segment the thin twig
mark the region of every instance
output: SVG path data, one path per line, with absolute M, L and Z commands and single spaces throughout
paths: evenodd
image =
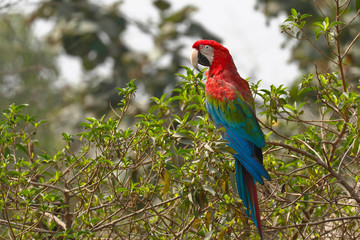
M 268 226 L 269 229 L 276 229 L 278 230 L 285 229 L 302 226 L 310 226 L 323 224 L 325 223 L 338 221 L 353 220 L 360 219 L 360 216 L 356 215 L 358 216 L 353 216 L 337 218 L 324 220 L 315 222 L 311 222 L 299 224 L 289 225 L 277 227 Z
M 154 207 L 158 207 L 165 204 L 169 203 L 176 200 L 180 198 L 180 196 L 177 196 L 166 201 L 144 208 L 143 208 L 139 210 L 122 217 L 119 218 L 109 223 L 101 225 L 97 224 L 96 226 L 91 229 L 91 231 L 95 232 L 103 229 L 114 225 L 119 222 L 123 221 L 123 220 L 139 214 L 153 208 Z
M 292 151 L 299 153 L 313 160 L 328 171 L 334 177 L 342 184 L 354 200 L 359 204 L 360 204 L 360 198 L 356 192 L 354 190 L 348 183 L 340 174 L 335 171 L 319 158 L 316 156 L 306 151 L 292 146 L 281 142 L 276 142 L 268 141 L 267 144 L 269 144 L 277 146 L 281 146 Z M 302 141 L 307 147 L 311 147 L 308 144 L 303 141 Z M 319 156 L 317 153 L 315 154 Z
M 0 220 L 0 225 L 7 226 L 8 228 L 10 223 L 12 228 L 21 229 L 23 228 L 23 224 L 15 222 L 8 221 L 1 219 Z M 34 232 L 50 234 L 55 235 L 57 232 L 35 227 L 31 227 L 31 231 Z M 15 237 L 14 239 L 16 239 Z
M 347 55 L 351 48 L 355 43 L 358 38 L 360 37 L 360 33 L 358 33 L 349 45 L 342 56 L 343 59 L 346 55 Z

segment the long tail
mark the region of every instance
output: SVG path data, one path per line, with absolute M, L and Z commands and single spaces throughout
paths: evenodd
M 235 163 L 236 173 L 236 177 L 238 193 L 240 197 L 243 201 L 243 203 L 246 208 L 247 215 L 252 218 L 254 223 L 258 229 L 261 239 L 264 239 L 262 229 L 260 216 L 260 212 L 258 202 L 256 183 L 255 181 L 248 171 L 247 171 L 236 158 Z

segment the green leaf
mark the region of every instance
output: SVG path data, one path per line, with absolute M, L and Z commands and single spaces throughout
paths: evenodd
M 153 3 L 156 7 L 162 11 L 164 11 L 170 7 L 170 5 L 167 1 L 163 0 L 157 0 L 153 2 Z
M 324 30 L 324 27 L 322 23 L 320 22 L 316 22 L 312 24 L 316 26 L 317 26 L 322 30 Z
M 304 19 L 305 18 L 311 17 L 313 15 L 307 14 L 303 14 L 300 16 L 300 20 Z
M 21 175 L 18 171 L 12 170 L 11 171 L 7 171 L 7 173 L 11 176 L 20 176 Z
M 325 31 L 328 29 L 329 25 L 329 18 L 327 17 L 325 17 L 324 21 L 322 23 L 323 26 Z
M 290 24 L 299 28 L 301 28 L 301 26 L 299 24 L 295 23 L 290 23 Z
M 214 189 L 208 185 L 202 185 L 202 186 L 204 190 L 209 192 L 210 193 L 214 196 L 216 195 L 216 193 Z
M 70 141 L 74 141 L 73 136 L 70 134 L 68 134 L 64 132 L 62 134 L 64 140 L 68 142 Z
M 336 21 L 334 22 L 332 22 L 329 27 L 332 27 L 338 25 L 344 24 L 344 22 Z
M 20 150 L 24 152 L 26 155 L 28 153 L 27 148 L 21 144 L 16 144 L 16 147 Z
M 292 106 L 288 104 L 284 104 L 286 105 L 283 105 L 283 107 L 288 109 L 292 111 L 295 111 L 297 109 Z

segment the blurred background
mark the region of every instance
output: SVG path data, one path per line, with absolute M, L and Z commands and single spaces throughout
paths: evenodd
M 315 18 L 321 18 L 322 13 L 317 9 L 327 1 L 267 0 L 251 0 L 247 1 L 227 0 L 220 1 L 212 0 L 184 0 L 180 1 L 160 0 L 24 0 L 1 0 L 0 5 L 0 105 L 2 110 L 10 104 L 29 104 L 28 113 L 49 121 L 39 131 L 39 138 L 43 147 L 51 154 L 62 146 L 61 132 L 75 133 L 81 131 L 79 124 L 86 117 L 97 117 L 111 113 L 111 107 L 116 107 L 119 99 L 116 88 L 125 86 L 127 82 L 134 78 L 139 89 L 131 111 L 135 114 L 146 111 L 151 103 L 148 99 L 152 96 L 160 97 L 163 93 L 169 93 L 180 79 L 175 74 L 182 71 L 181 65 L 190 66 L 188 58 L 193 42 L 199 39 L 214 39 L 224 44 L 230 51 L 243 78 L 251 77 L 250 81 L 262 80 L 259 88 L 267 88 L 272 84 L 277 86 L 281 84 L 294 88 L 297 80 L 301 79 L 303 72 L 312 70 L 315 60 L 326 70 L 329 62 L 308 46 L 281 33 L 280 26 L 289 14 L 291 8 L 295 8 L 298 12 L 311 14 Z M 359 58 L 357 48 L 354 57 L 348 61 L 355 61 Z M 354 35 L 349 32 L 349 40 Z

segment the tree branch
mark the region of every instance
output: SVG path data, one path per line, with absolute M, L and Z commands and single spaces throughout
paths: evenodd
M 280 146 L 289 150 L 296 152 L 305 156 L 313 160 L 325 169 L 342 184 L 351 196 L 351 197 L 355 199 L 358 204 L 360 205 L 360 198 L 353 189 L 340 174 L 335 171 L 323 161 L 321 159 L 314 155 L 306 151 L 292 146 L 281 142 L 277 142 L 269 141 L 266 143 L 272 145 L 276 146 Z M 313 149 L 305 142 L 301 140 L 300 141 L 300 142 L 313 151 L 319 156 L 314 149 Z
M 119 218 L 109 223 L 105 224 L 99 226 L 99 224 L 95 226 L 90 230 L 94 232 L 95 232 L 100 230 L 114 225 L 119 222 L 131 217 L 139 214 L 155 207 L 159 207 L 160 206 L 176 200 L 180 198 L 180 196 L 176 197 L 175 197 L 163 202 L 159 203 L 155 205 L 152 205 L 148 207 L 144 208 L 129 214 L 125 216 Z

